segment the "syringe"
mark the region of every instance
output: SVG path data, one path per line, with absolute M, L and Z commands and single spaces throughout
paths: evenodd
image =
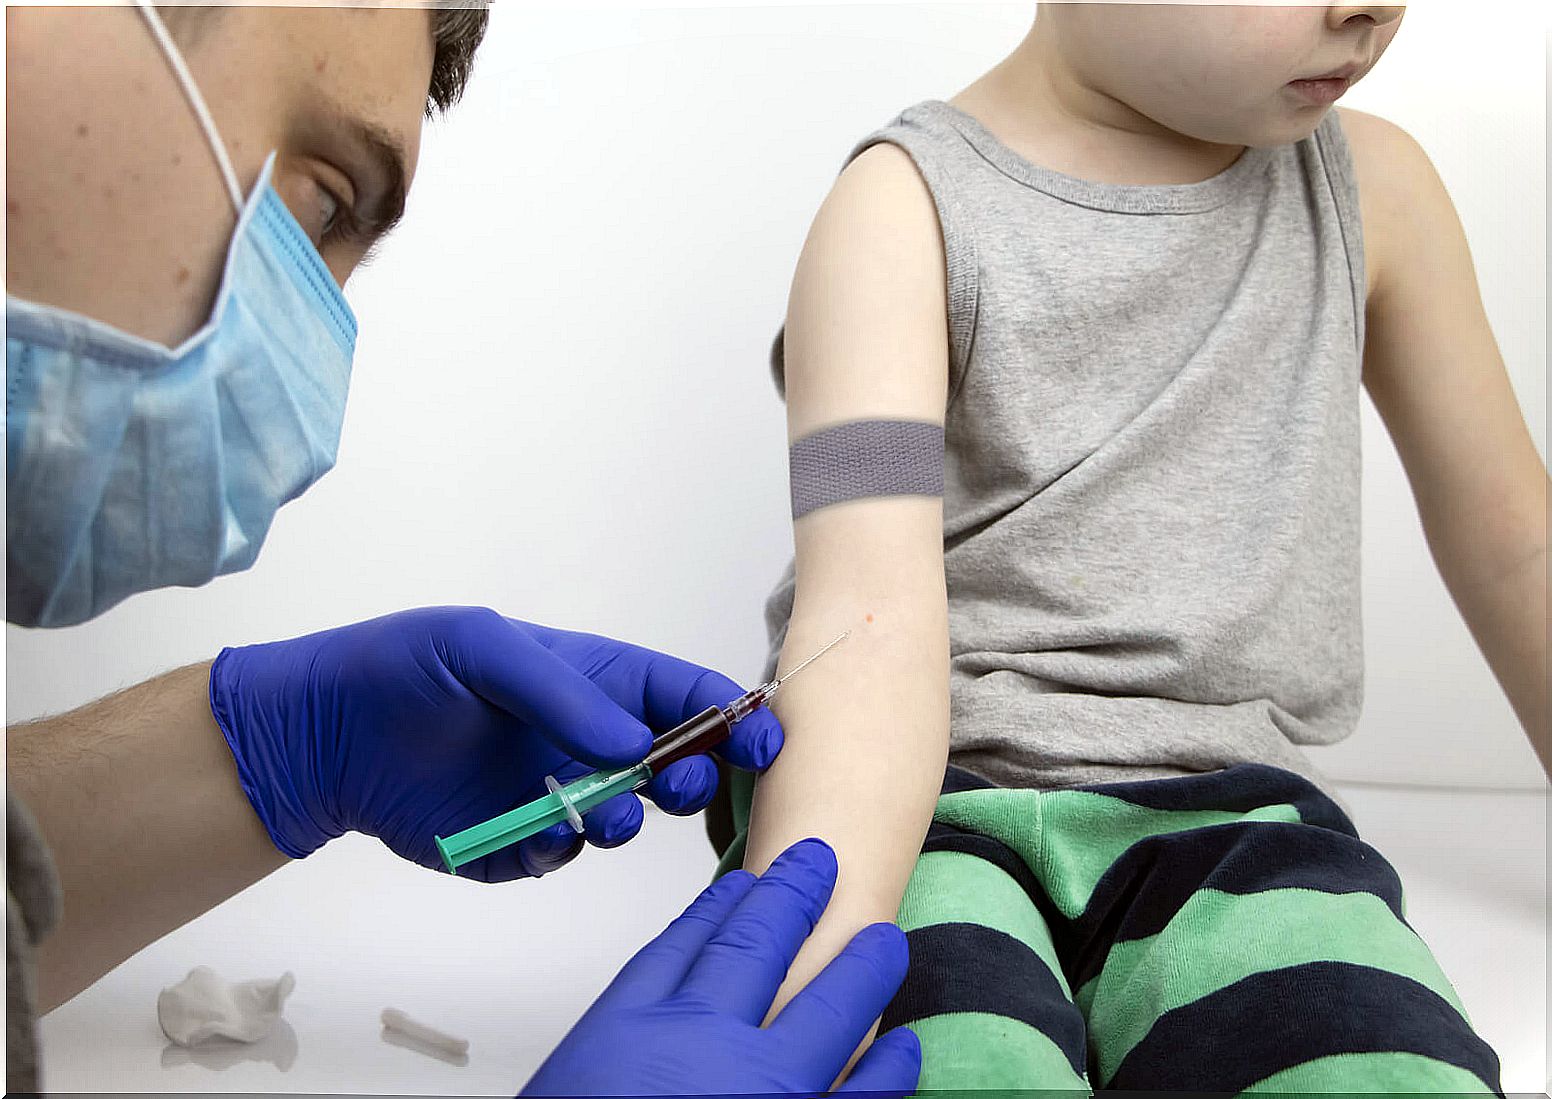
M 445 838 L 435 836 L 435 843 L 449 871 L 455 874 L 457 867 L 528 838 L 562 821 L 568 821 L 577 833 L 583 832 L 582 814 L 617 794 L 642 788 L 657 774 L 677 760 L 705 752 L 729 737 L 734 726 L 767 703 L 784 683 L 850 635 L 848 630 L 781 676 L 750 690 L 722 707 L 713 706 L 655 738 L 651 750 L 642 761 L 630 767 L 587 774 L 563 786 L 551 776 L 544 780 L 550 794 Z

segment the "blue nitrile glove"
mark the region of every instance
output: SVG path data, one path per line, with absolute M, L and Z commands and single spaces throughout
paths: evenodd
M 433 842 L 545 794 L 545 775 L 566 782 L 589 770 L 637 763 L 649 749 L 652 735 L 742 693 L 733 681 L 696 665 L 610 639 L 523 623 L 482 608 L 441 607 L 412 610 L 287 641 L 224 650 L 211 667 L 211 708 L 232 750 L 243 789 L 280 851 L 299 858 L 349 830 L 379 836 L 398 855 L 432 869 L 443 865 Z M 541 874 L 568 862 L 581 848 L 581 838 L 565 823 L 460 868 L 460 875 L 490 882 Z M 716 787 L 716 768 L 707 756 L 696 756 L 667 767 L 645 790 L 663 809 L 680 815 L 704 809 Z M 744 719 L 719 751 L 733 765 L 758 770 L 768 766 L 782 746 L 782 730 L 768 709 Z M 587 841 L 603 848 L 624 843 L 640 829 L 643 807 L 634 795 L 624 793 L 584 816 Z
M 790 965 L 828 903 L 837 873 L 836 857 L 824 842 L 812 838 L 793 845 L 759 878 L 744 871 L 733 871 L 708 888 L 679 918 L 635 956 L 581 1018 L 524 1089 L 524 1096 L 729 1095 L 745 1094 L 811 1096 L 827 1091 L 907 973 L 908 952 L 904 933 L 893 924 L 875 924 L 860 931 L 842 953 L 787 1004 L 767 1028 L 760 1026 Z M 901 1026 L 875 1040 L 838 1092 L 901 1096 L 916 1089 L 922 1054 L 914 1033 Z

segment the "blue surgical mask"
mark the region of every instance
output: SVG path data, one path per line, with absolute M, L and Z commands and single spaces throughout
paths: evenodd
M 143 7 L 208 134 L 239 214 L 212 314 L 203 327 L 174 350 L 63 309 L 7 297 L 7 590 L 6 618 L 26 626 L 67 626 L 91 619 L 134 593 L 168 585 L 194 586 L 252 565 L 279 506 L 300 494 L 335 464 L 356 335 L 355 318 L 320 255 L 273 187 L 274 153 L 243 203 L 228 158 L 196 88 L 154 11 Z

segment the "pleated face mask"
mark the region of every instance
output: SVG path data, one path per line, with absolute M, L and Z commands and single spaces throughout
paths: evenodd
M 252 565 L 278 508 L 315 482 L 335 464 L 356 336 L 355 318 L 323 260 L 272 184 L 275 156 L 272 152 L 246 202 L 202 98 L 154 9 L 141 5 L 205 130 L 239 214 L 212 314 L 201 328 L 175 350 L 59 308 L 7 297 L 7 620 L 25 626 L 68 626 L 90 619 L 137 592 L 170 585 L 193 586 Z

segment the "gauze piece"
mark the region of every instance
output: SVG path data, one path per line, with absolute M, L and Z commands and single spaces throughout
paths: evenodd
M 457 1038 L 414 1019 L 398 1009 L 386 1008 L 381 1013 L 381 1023 L 385 1031 L 396 1032 L 452 1058 L 464 1057 L 468 1053 L 469 1043 L 466 1039 Z
M 871 420 L 848 422 L 816 432 L 793 443 L 789 451 L 793 519 L 819 508 L 857 498 L 902 495 L 941 496 L 943 492 L 944 430 L 940 424 L 916 421 Z
M 158 1019 L 167 1038 L 180 1045 L 193 1046 L 217 1037 L 244 1042 L 254 1042 L 268 1035 L 280 1018 L 286 1000 L 294 989 L 295 977 L 289 972 L 274 980 L 227 981 L 208 967 L 200 966 L 192 970 L 183 981 L 162 991 L 157 1001 Z

